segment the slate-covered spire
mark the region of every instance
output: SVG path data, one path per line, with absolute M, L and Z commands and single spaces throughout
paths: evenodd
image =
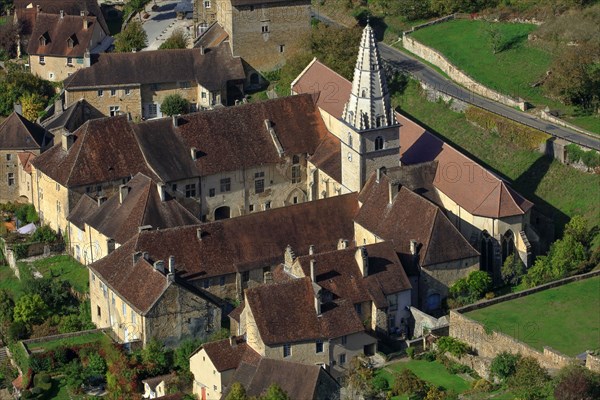
M 378 47 L 371 27 L 368 22 L 363 31 L 354 73 L 350 98 L 344 109 L 343 119 L 358 130 L 364 130 L 393 125 L 390 101 L 384 71 L 382 71 Z

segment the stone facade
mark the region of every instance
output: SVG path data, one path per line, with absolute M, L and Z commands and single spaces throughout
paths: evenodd
M 262 3 L 240 2 L 233 0 L 212 0 L 211 7 L 217 7 L 217 20 L 228 34 L 233 54 L 241 57 L 253 68 L 259 71 L 268 71 L 281 67 L 287 59 L 298 51 L 302 37 L 310 32 L 310 0 L 298 0 Z M 234 5 L 241 3 L 245 5 Z
M 0 150 L 0 202 L 19 201 L 20 193 L 19 164 L 17 154 L 18 150 Z
M 217 21 L 217 11 L 218 5 L 217 1 L 213 0 L 194 0 L 194 24 L 195 28 L 194 33 L 194 38 L 199 36 L 212 24 Z
M 132 119 L 140 120 L 142 116 L 142 99 L 140 85 L 127 85 L 125 86 L 116 86 L 108 88 L 96 88 L 69 90 L 65 90 L 65 103 L 67 107 L 72 105 L 81 99 L 85 100 L 92 106 L 107 116 L 121 114 L 119 113 L 130 114 Z

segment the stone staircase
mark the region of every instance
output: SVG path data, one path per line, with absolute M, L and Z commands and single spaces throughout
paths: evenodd
M 10 362 L 8 355 L 7 348 L 8 347 L 1 347 L 0 350 L 0 365 L 3 365 L 9 362 Z

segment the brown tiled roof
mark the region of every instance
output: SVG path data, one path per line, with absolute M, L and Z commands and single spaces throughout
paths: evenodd
M 211 360 L 217 371 L 221 372 L 229 370 L 236 369 L 242 361 L 251 365 L 258 363 L 260 359 L 260 355 L 255 351 L 244 341 L 243 337 L 235 337 L 235 338 L 206 343 L 202 347 Z M 236 343 L 232 347 L 231 339 Z
M 261 358 L 260 362 L 255 366 L 243 363 L 237 369 L 231 380 L 233 382 L 240 382 L 244 387 L 248 396 L 253 396 L 258 397 L 266 391 L 272 384 L 276 384 L 294 399 L 305 399 L 309 400 L 316 399 L 317 390 L 322 383 L 319 378 L 326 374 L 333 386 L 336 386 L 335 381 L 324 369 L 317 365 L 310 365 L 287 361 Z M 224 396 L 229 392 L 225 391 Z M 335 395 L 331 394 L 334 399 Z
M 174 255 L 180 277 L 190 280 L 201 279 L 230 274 L 276 264 L 282 262 L 285 249 L 288 244 L 294 248 L 297 255 L 307 254 L 311 244 L 318 243 L 321 250 L 326 251 L 336 249 L 339 238 L 352 238 L 354 235 L 352 219 L 358 208 L 355 193 L 341 196 L 279 208 L 235 218 L 200 225 L 148 231 L 143 231 L 130 240 L 134 250 L 127 248 L 118 248 L 104 259 L 109 263 L 120 263 L 122 259 L 130 260 L 133 251 L 148 251 L 151 260 L 167 260 L 169 256 Z M 197 240 L 197 228 L 202 228 L 202 241 Z
M 146 163 L 135 137 L 133 130 L 125 115 L 117 117 L 97 119 L 88 121 L 73 133 L 75 137 L 75 142 L 68 151 L 62 150 L 61 141 L 57 140 L 55 146 L 38 156 L 33 162 L 34 167 L 65 187 L 74 187 L 118 180 L 131 177 L 140 172 L 152 178 L 157 179 Z
M 411 289 L 410 283 L 394 249 L 393 244 L 387 241 L 366 246 L 368 257 L 368 272 L 367 277 L 363 277 L 356 261 L 355 254 L 358 248 L 351 248 L 299 257 L 298 260 L 306 276 L 310 276 L 310 261 L 315 260 L 316 272 L 316 283 L 323 288 L 334 294 L 336 298 L 346 299 L 354 304 L 367 301 L 373 301 L 378 308 L 388 307 L 386 296 Z
M 351 83 L 343 77 L 315 59 L 292 84 L 292 88 L 293 92 L 298 94 L 305 93 L 318 94 L 317 106 L 337 118 L 341 118 L 345 104 L 349 100 L 351 92 Z
M 97 22 L 96 17 L 90 16 L 84 17 L 80 16 L 66 15 L 61 18 L 60 15 L 52 14 L 48 14 L 41 12 L 37 16 L 28 46 L 27 52 L 32 55 L 58 56 L 65 57 L 83 57 L 86 50 L 90 50 L 97 44 L 91 43 L 95 26 Z M 73 47 L 69 48 L 68 43 L 69 37 L 74 41 Z M 41 37 L 46 37 L 46 45 L 41 45 L 40 40 Z M 84 30 L 84 19 L 88 21 L 88 28 Z
M 413 261 L 410 252 L 410 240 L 416 240 L 420 247 L 418 253 L 421 267 L 479 256 L 478 253 L 460 233 L 448 219 L 439 207 L 405 187 L 401 186 L 391 205 L 389 203 L 389 178 L 383 174 L 378 184 L 374 173 L 362 189 L 359 199 L 363 204 L 354 221 L 376 235 L 386 240 L 392 241 L 402 263 L 408 265 Z
M 93 119 L 102 118 L 105 116 L 98 110 L 89 104 L 84 98 L 70 105 L 70 106 L 63 111 L 61 110 L 54 110 L 54 114 L 45 120 L 41 121 L 41 125 L 52 132 L 56 130 L 63 129 L 69 132 L 73 132 L 88 120 Z
M 364 327 L 355 312 L 352 304 L 347 302 L 332 304 L 318 316 L 315 308 L 313 284 L 308 276 L 277 284 L 263 285 L 246 290 L 245 295 L 246 303 L 253 315 L 262 341 L 267 345 L 308 341 L 312 340 L 333 338 L 364 331 Z
M 460 152 L 401 114 L 396 113 L 396 118 L 402 124 L 400 137 L 401 151 L 401 160 L 403 164 L 416 164 L 436 160 L 438 165 L 433 185 L 471 214 L 481 216 L 493 218 L 499 218 L 526 213 L 534 205 L 512 189 L 500 178 Z
M 221 25 L 215 22 L 194 42 L 194 47 L 197 48 L 203 47 L 204 49 L 213 48 L 218 46 L 222 43 L 228 39 L 228 35 Z
M 78 70 L 75 74 L 65 80 L 64 84 L 67 91 L 79 88 L 90 88 L 113 85 L 136 84 L 156 84 L 189 81 L 196 82 L 209 90 L 218 90 L 229 81 L 246 79 L 241 59 L 237 57 L 233 57 L 227 43 L 223 43 L 202 55 L 200 49 L 180 49 L 148 51 L 132 53 L 100 53 L 91 67 Z M 192 88 L 187 90 L 196 90 Z
M 66 15 L 79 16 L 83 10 L 89 15 L 95 16 L 100 24 L 104 31 L 108 34 L 109 30 L 103 15 L 101 9 L 96 0 L 14 0 L 14 6 L 18 21 L 25 24 L 25 36 L 31 33 L 37 12 L 37 6 L 40 5 L 40 11 L 49 14 L 59 14 L 62 9 Z
M 52 140 L 52 135 L 39 125 L 29 121 L 20 114 L 13 112 L 0 124 L 0 149 L 4 150 L 13 149 L 30 150 L 37 149 L 41 149 L 47 146 Z
M 240 322 L 240 318 L 241 314 L 242 313 L 245 306 L 243 302 L 241 302 L 241 304 L 232 310 L 228 315 L 229 318 L 234 320 L 238 322 Z
M 156 183 L 144 175 L 139 173 L 126 184 L 129 191 L 121 204 L 118 192 L 100 206 L 96 206 L 94 213 L 86 217 L 85 222 L 107 237 L 112 238 L 118 243 L 122 244 L 137 234 L 139 226 L 152 226 L 152 229 L 161 229 L 201 223 L 198 219 L 173 198 L 166 194 L 165 200 L 161 202 Z
M 324 172 L 337 182 L 341 182 L 341 147 L 340 140 L 332 134 L 328 134 L 323 140 L 309 160 L 311 163 Z
M 31 162 L 36 158 L 36 156 L 33 152 L 23 151 L 25 152 L 21 152 L 17 153 L 17 156 L 21 165 L 23 169 L 26 173 L 31 174 L 32 172 Z
M 165 384 L 172 380 L 175 376 L 174 372 L 169 374 L 167 374 L 153 377 L 142 380 L 142 383 L 147 384 L 150 388 L 151 390 L 155 390 L 158 385 L 165 380 Z
M 81 230 L 85 230 L 85 223 L 91 215 L 93 215 L 98 209 L 98 201 L 86 194 L 81 196 L 81 197 L 73 209 L 72 209 L 67 218 L 69 221 Z M 71 238 L 72 240 L 75 238 Z

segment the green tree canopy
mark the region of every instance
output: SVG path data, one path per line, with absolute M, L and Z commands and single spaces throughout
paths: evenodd
M 115 51 L 120 52 L 125 52 L 138 51 L 147 46 L 147 34 L 139 21 L 131 21 L 122 32 L 116 35 L 115 44 Z
M 35 294 L 31 295 L 25 295 L 19 298 L 15 304 L 13 316 L 15 321 L 19 321 L 27 324 L 32 323 L 34 324 L 42 322 L 45 318 L 48 312 L 48 307 L 44 302 L 39 294 Z
M 172 94 L 165 97 L 161 105 L 161 111 L 166 115 L 170 116 L 187 113 L 189 109 L 189 102 L 180 95 L 178 94 Z
M 225 399 L 226 400 L 247 400 L 247 397 L 245 389 L 242 384 L 238 382 L 234 382 L 232 385 L 230 390 L 228 394 Z
M 189 40 L 189 36 L 180 28 L 174 30 L 172 34 L 160 45 L 159 49 L 185 49 L 187 46 Z
M 290 400 L 289 396 L 279 385 L 275 384 L 271 384 L 264 394 L 260 397 L 260 400 Z

